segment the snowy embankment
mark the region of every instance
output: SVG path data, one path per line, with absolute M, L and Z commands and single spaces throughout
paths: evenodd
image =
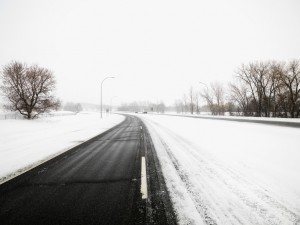
M 48 117 L 29 121 L 27 120 L 0 120 L 0 183 L 45 161 L 84 142 L 118 124 L 124 120 L 124 117 L 120 115 L 115 115 L 105 116 L 101 120 L 99 113 L 86 113 L 88 112 L 75 115 Z
M 300 118 L 288 118 L 268 117 L 254 117 L 240 116 L 220 115 L 210 115 L 206 113 L 200 114 L 201 115 L 188 113 L 180 114 L 173 112 L 168 112 L 164 114 L 159 114 L 162 115 L 176 116 L 187 117 L 200 118 L 209 119 L 226 120 L 233 121 L 237 120 L 249 122 L 251 121 L 254 122 L 259 122 L 257 121 L 269 123 L 271 122 L 275 122 L 279 124 L 281 123 L 292 124 L 299 124 L 295 127 L 299 127 L 300 125 Z M 154 114 L 156 113 L 151 113 Z
M 173 204 L 181 224 L 294 224 L 300 224 L 300 178 L 299 174 L 300 168 L 300 129 L 251 123 L 201 119 L 181 117 L 139 114 L 148 127 L 157 152 L 171 197 Z

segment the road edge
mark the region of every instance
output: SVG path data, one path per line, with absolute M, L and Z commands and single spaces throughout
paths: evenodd
M 233 118 L 217 117 L 219 116 L 214 117 L 210 116 L 211 117 L 192 115 L 185 115 L 167 114 L 162 114 L 148 113 L 151 115 L 160 115 L 167 116 L 182 117 L 194 119 L 198 119 L 217 120 L 230 121 L 237 122 L 252 123 L 257 124 L 261 124 L 273 126 L 289 127 L 294 128 L 300 128 L 300 122 L 279 121 L 271 121 L 255 119 L 248 119 L 244 117 L 240 118 Z
M 47 157 L 25 167 L 21 168 L 14 172 L 8 174 L 3 177 L 0 177 L 0 185 L 2 185 L 9 181 L 10 181 L 17 177 L 22 175 L 23 174 L 41 166 L 42 164 L 46 163 L 50 163 L 55 160 L 59 160 L 60 157 L 64 158 L 63 157 L 73 151 L 75 151 L 79 148 L 83 147 L 88 144 L 94 140 L 103 136 L 110 132 L 112 130 L 117 128 L 123 124 L 125 122 L 126 118 L 127 117 L 123 115 L 125 118 L 124 120 L 105 131 L 92 137 L 81 143 L 77 145 L 70 146 L 70 147 L 60 151 Z
M 147 180 L 149 189 L 148 192 L 148 198 L 146 204 L 147 218 L 147 224 L 160 224 L 177 225 L 178 221 L 172 204 L 169 191 L 168 191 L 159 160 L 150 134 L 148 129 L 146 125 L 141 118 L 137 117 L 140 119 L 143 129 L 146 154 Z M 165 215 L 165 221 L 160 221 L 164 215 Z

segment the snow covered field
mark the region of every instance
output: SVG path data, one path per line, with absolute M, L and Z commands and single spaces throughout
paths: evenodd
M 99 113 L 78 113 L 80 114 L 61 116 L 63 115 L 52 117 L 42 118 L 30 121 L 26 120 L 0 120 L 0 183 L 14 175 L 19 173 L 61 153 L 97 135 L 105 131 L 124 120 L 124 117 L 120 115 L 116 115 L 104 116 L 101 121 Z
M 249 123 L 243 123 L 228 121 L 198 119 L 182 117 L 138 114 L 145 122 L 149 130 L 159 157 L 168 188 L 171 194 L 172 201 L 180 220 L 180 224 L 271 224 L 300 224 L 300 129 Z

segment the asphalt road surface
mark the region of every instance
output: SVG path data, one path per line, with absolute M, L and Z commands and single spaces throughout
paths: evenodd
M 126 116 L 126 120 L 117 126 L 85 143 L 23 174 L 5 183 L 0 186 L 0 225 L 40 224 L 47 225 L 78 224 L 82 225 L 103 224 L 176 224 L 175 216 L 169 198 L 155 151 L 147 130 L 141 120 L 133 116 Z M 141 191 L 141 171 L 142 157 L 145 157 L 147 189 L 146 197 Z

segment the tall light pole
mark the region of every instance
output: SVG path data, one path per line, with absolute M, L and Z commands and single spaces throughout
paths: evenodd
M 107 77 L 103 79 L 101 83 L 101 105 L 100 109 L 101 117 L 102 119 L 102 88 L 103 82 L 107 79 L 112 78 L 116 78 L 114 77 Z

